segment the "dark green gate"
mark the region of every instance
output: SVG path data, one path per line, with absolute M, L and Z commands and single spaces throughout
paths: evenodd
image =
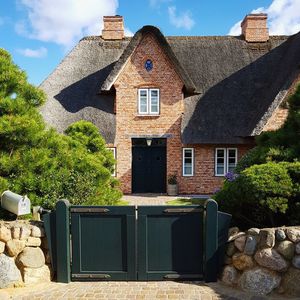
M 70 282 L 70 280 L 193 280 L 217 281 L 219 263 L 222 259 L 221 243 L 226 240 L 226 233 L 230 218 L 230 215 L 218 213 L 216 201 L 210 200 L 205 200 L 202 205 L 194 206 L 129 206 L 70 206 L 67 200 L 62 200 L 57 202 L 56 211 L 44 216 L 45 227 L 49 245 L 53 268 L 57 275 L 57 282 Z M 218 219 L 223 228 L 218 228 Z M 221 234 L 224 238 L 220 239 Z

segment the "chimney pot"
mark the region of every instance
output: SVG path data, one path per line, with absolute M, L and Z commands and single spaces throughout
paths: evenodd
M 259 13 L 261 14 L 248 14 L 244 19 L 241 24 L 242 32 L 242 34 L 247 42 L 267 42 L 269 39 L 269 32 L 267 26 L 267 14 Z
M 118 15 L 114 16 L 104 16 L 103 19 L 104 24 L 104 28 L 102 31 L 102 38 L 106 40 L 120 40 L 124 38 L 124 28 L 123 17 Z

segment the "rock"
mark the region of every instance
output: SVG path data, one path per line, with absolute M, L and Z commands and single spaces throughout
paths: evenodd
M 246 238 L 245 234 L 244 236 L 241 236 L 236 239 L 235 238 L 234 244 L 237 249 L 242 252 L 244 251 L 246 239 Z
M 39 247 L 41 244 L 41 239 L 36 237 L 28 237 L 26 241 L 26 246 Z
M 245 254 L 249 255 L 253 255 L 255 252 L 257 244 L 256 239 L 252 236 L 248 236 L 246 240 L 244 251 Z
M 228 234 L 229 237 L 237 234 L 238 232 L 239 234 L 239 228 L 237 227 L 231 227 L 230 229 L 229 227 Z
M 247 234 L 254 236 L 258 236 L 260 232 L 260 229 L 256 228 L 250 228 L 247 232 Z
M 232 266 L 226 266 L 223 271 L 221 278 L 222 281 L 226 284 L 232 286 L 236 284 L 238 279 L 238 271 Z
M 8 255 L 13 257 L 18 255 L 25 247 L 25 241 L 24 241 L 17 239 L 12 239 L 6 243 L 7 251 Z
M 14 259 L 10 258 L 4 254 L 0 254 L 0 288 L 4 288 L 18 286 L 20 285 L 22 281 L 21 274 L 19 270 L 15 264 Z
M 0 242 L 0 254 L 4 252 L 5 248 L 5 243 L 1 241 Z
M 239 285 L 244 291 L 248 291 L 254 294 L 259 295 L 266 295 L 279 286 L 281 277 L 274 272 L 261 268 L 254 268 L 256 269 L 251 269 L 244 272 L 241 276 L 239 280 Z
M 268 248 L 257 251 L 254 257 L 257 263 L 262 266 L 272 270 L 282 272 L 282 271 L 286 271 L 288 267 L 288 265 L 284 258 L 274 249 Z
M 242 271 L 243 270 L 248 269 L 253 267 L 254 263 L 252 257 L 244 254 L 242 253 L 237 253 L 232 256 L 232 261 L 235 268 Z
M 295 246 L 294 245 L 291 241 L 286 240 L 279 243 L 276 249 L 283 257 L 289 260 L 291 260 L 293 258 L 295 250 Z
M 237 249 L 236 248 L 234 244 L 234 242 L 231 242 L 227 244 L 226 254 L 230 257 L 235 253 Z
M 20 238 L 21 240 L 25 240 L 30 236 L 31 232 L 31 230 L 28 225 L 23 225 L 20 230 Z
M 285 293 L 290 295 L 292 296 L 296 296 L 300 298 L 300 270 L 292 268 L 289 268 L 289 269 L 284 275 L 282 279 L 281 287 Z
M 300 255 L 296 255 L 293 259 L 292 262 L 293 266 L 298 269 L 300 269 Z
M 35 268 L 39 268 L 43 266 L 45 263 L 45 258 L 43 253 L 41 249 L 37 247 L 38 248 L 32 247 L 25 247 L 23 251 L 19 256 L 18 259 L 18 263 L 23 267 Z
M 26 284 L 30 284 L 46 282 L 50 282 L 51 280 L 51 272 L 49 268 L 49 266 L 45 265 L 40 268 L 24 268 L 23 271 L 23 275 L 24 283 Z
M 296 244 L 295 250 L 296 254 L 300 254 L 300 242 Z
M 275 234 L 274 229 L 261 229 L 260 232 L 259 236 L 260 238 L 260 245 L 259 243 L 260 248 L 270 248 L 274 247 L 275 243 Z
M 286 235 L 283 229 L 276 229 L 275 234 L 276 240 L 278 241 L 282 241 L 286 239 Z
M 288 228 L 286 230 L 286 234 L 288 237 L 292 242 L 296 243 L 300 242 L 300 229 Z
M 229 237 L 228 242 L 234 241 L 234 240 L 238 238 L 247 235 L 243 232 L 240 232 L 236 234 Z
M 19 239 L 20 237 L 20 231 L 21 231 L 20 227 L 15 226 L 11 229 L 12 233 L 12 238 L 15 239 Z
M 0 226 L 0 241 L 5 242 L 5 243 L 10 240 L 11 240 L 12 236 L 11 235 L 11 230 L 6 227 L 7 226 L 1 225 Z
M 34 237 L 44 237 L 45 235 L 44 228 L 37 226 L 33 225 L 35 226 L 32 226 L 31 232 L 31 236 Z

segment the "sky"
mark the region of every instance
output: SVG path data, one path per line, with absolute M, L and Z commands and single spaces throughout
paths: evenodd
M 123 15 L 125 24 L 125 34 L 131 36 L 144 25 L 153 25 L 159 27 L 164 35 L 198 35 L 202 36 L 213 35 L 240 35 L 240 21 L 249 13 L 262 12 L 268 14 L 268 25 L 271 35 L 290 35 L 300 31 L 300 0 L 173 0 L 0 0 L 0 47 L 9 51 L 13 57 L 15 63 L 27 72 L 29 81 L 38 86 L 53 70 L 82 37 L 89 35 L 101 35 L 103 24 L 102 19 L 104 15 Z

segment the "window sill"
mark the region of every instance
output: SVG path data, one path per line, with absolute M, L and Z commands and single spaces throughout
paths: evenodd
M 135 117 L 138 118 L 157 118 L 161 116 L 158 114 L 136 114 Z

